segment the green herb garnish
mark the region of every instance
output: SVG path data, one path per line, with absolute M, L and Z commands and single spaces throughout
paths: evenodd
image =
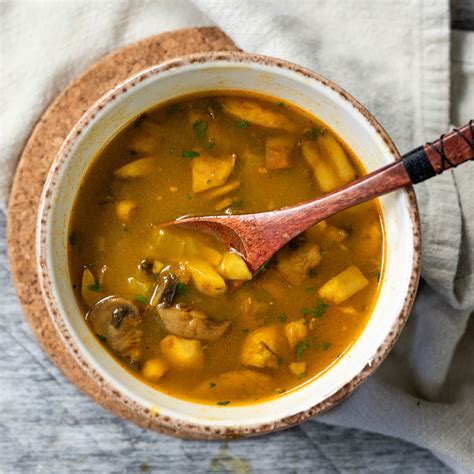
M 287 321 L 287 317 L 286 314 L 283 313 L 279 315 L 279 320 L 281 323 L 285 323 Z
M 191 193 L 188 193 L 185 195 L 186 199 L 191 200 L 192 200 L 193 196 Z
M 243 129 L 247 128 L 249 124 L 245 121 L 244 120 L 240 120 L 235 122 L 235 126 L 238 128 Z
M 304 372 L 303 372 L 299 374 L 298 377 L 300 380 L 305 378 L 306 377 L 306 373 Z
M 285 103 L 283 102 L 279 102 L 277 105 L 280 107 L 287 107 Z
M 187 286 L 185 283 L 181 282 L 179 282 L 176 288 L 176 293 L 178 297 L 184 296 L 187 292 Z
M 231 402 L 229 401 L 219 401 L 218 400 L 217 405 L 224 406 L 229 404 Z
M 281 368 L 283 365 L 283 360 L 282 356 L 278 355 L 277 356 L 277 360 L 278 368 Z
M 134 298 L 136 302 L 142 303 L 146 303 L 147 300 L 146 299 L 144 295 L 138 294 L 134 296 L 136 297 Z
M 206 130 L 207 130 L 208 126 L 207 122 L 203 121 L 197 121 L 193 122 L 192 127 L 195 132 L 197 137 L 200 138 L 204 138 Z
M 200 153 L 197 152 L 192 150 L 184 150 L 181 155 L 183 158 L 190 159 L 200 156 Z
M 296 361 L 300 362 L 302 358 L 303 352 L 309 348 L 309 343 L 306 341 L 302 341 L 297 344 L 295 348 L 295 353 Z
M 209 382 L 211 383 L 209 384 L 210 388 L 213 388 L 217 385 L 213 382 Z
M 328 341 L 326 341 L 322 343 L 322 350 L 325 351 L 329 349 L 332 345 L 332 343 Z
M 99 292 L 102 290 L 101 285 L 97 281 L 92 284 L 86 286 L 90 291 Z
M 78 234 L 74 231 L 69 235 L 68 240 L 70 245 L 74 246 L 79 244 L 79 239 Z
M 214 147 L 216 144 L 215 142 L 210 139 L 209 139 L 204 143 L 204 147 L 207 149 L 210 149 Z
M 301 315 L 305 316 L 309 316 L 313 318 L 321 318 L 326 311 L 329 307 L 329 305 L 319 298 L 318 300 L 314 307 L 313 308 L 309 308 L 305 307 L 300 310 Z
M 374 276 L 377 280 L 378 282 L 380 279 L 381 273 L 379 269 L 377 269 L 373 271 L 373 274 Z
M 103 343 L 106 343 L 107 342 L 107 338 L 104 336 L 100 334 L 96 334 L 98 339 Z
M 310 129 L 310 137 L 313 141 L 314 140 L 322 134 L 324 130 L 323 129 L 323 128 L 317 125 L 316 125 Z

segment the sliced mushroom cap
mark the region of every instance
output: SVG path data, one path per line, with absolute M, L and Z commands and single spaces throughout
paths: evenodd
M 97 335 L 115 352 L 119 355 L 134 361 L 140 360 L 141 354 L 141 344 L 142 332 L 139 328 L 141 321 L 141 316 L 138 307 L 130 301 L 124 298 L 117 296 L 109 296 L 97 302 L 86 315 L 86 320 L 89 321 Z
M 231 322 L 220 322 L 212 320 L 204 313 L 198 310 L 177 306 L 172 308 L 159 309 L 160 318 L 166 330 L 171 334 L 178 336 L 192 339 L 196 339 L 208 341 L 214 341 L 220 338 L 225 333 Z
M 172 305 L 176 292 L 177 287 L 179 283 L 177 276 L 172 273 L 167 272 L 163 272 L 160 276 L 160 278 L 154 290 L 153 295 L 151 300 L 153 305 L 157 307 L 158 309 L 170 307 Z

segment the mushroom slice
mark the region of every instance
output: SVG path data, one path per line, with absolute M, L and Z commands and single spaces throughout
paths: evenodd
M 151 304 L 159 309 L 163 308 L 167 308 L 171 306 L 174 299 L 177 287 L 179 283 L 178 277 L 172 273 L 168 272 L 162 272 L 159 280 L 153 292 L 153 295 L 151 299 Z
M 136 305 L 127 299 L 117 296 L 109 296 L 96 303 L 86 315 L 86 320 L 89 321 L 94 331 L 114 352 L 123 357 L 128 359 L 132 362 L 140 360 L 141 354 L 141 346 L 142 332 L 139 328 L 141 321 L 141 315 Z
M 231 322 L 220 322 L 212 320 L 204 313 L 198 310 L 177 306 L 171 308 L 159 309 L 159 314 L 162 322 L 166 330 L 171 334 L 182 337 L 207 341 L 214 341 L 218 339 L 222 336 L 229 326 Z

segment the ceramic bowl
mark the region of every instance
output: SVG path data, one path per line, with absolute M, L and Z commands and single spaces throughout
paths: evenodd
M 272 58 L 242 53 L 207 53 L 182 58 L 150 68 L 121 83 L 95 103 L 82 117 L 71 132 L 59 152 L 51 168 L 43 192 L 38 220 L 37 239 L 38 271 L 44 298 L 50 315 L 64 343 L 85 370 L 112 398 L 119 399 L 131 409 L 134 420 L 153 429 L 185 437 L 204 438 L 220 438 L 255 435 L 291 426 L 332 407 L 353 391 L 380 363 L 388 353 L 403 328 L 412 305 L 418 282 L 420 269 L 420 234 L 418 212 L 413 190 L 409 189 L 397 191 L 381 198 L 385 229 L 385 257 L 381 288 L 374 311 L 359 338 L 345 354 L 325 372 L 298 389 L 261 403 L 244 406 L 213 406 L 183 401 L 152 389 L 127 372 L 103 349 L 86 325 L 74 295 L 67 260 L 68 221 L 80 183 L 91 161 L 104 144 L 119 130 L 135 117 L 156 104 L 191 93 L 210 90 L 248 90 L 279 97 L 286 102 L 293 103 L 321 119 L 341 136 L 361 160 L 369 172 L 401 158 L 390 138 L 369 112 L 346 92 L 320 75 L 296 65 Z

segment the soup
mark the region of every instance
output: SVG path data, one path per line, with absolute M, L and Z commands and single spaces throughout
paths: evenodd
M 365 171 L 348 146 L 323 123 L 293 105 L 253 93 L 231 92 L 208 92 L 161 105 L 136 118 L 108 142 L 95 159 L 82 181 L 70 219 L 68 253 L 72 282 L 87 325 L 107 351 L 131 374 L 158 390 L 181 399 L 224 406 L 259 402 L 297 388 L 324 372 L 348 350 L 364 328 L 376 300 L 383 260 L 383 225 L 377 200 L 348 210 L 318 224 L 290 242 L 252 277 L 242 257 L 209 236 L 160 225 L 184 215 L 236 214 L 272 210 L 326 193 L 362 175 Z

